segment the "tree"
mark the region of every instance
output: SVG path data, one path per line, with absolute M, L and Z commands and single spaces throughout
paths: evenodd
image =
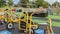
M 58 5 L 59 7 L 59 1 L 58 3 L 57 1 L 53 3 L 53 4 L 51 5 L 56 7 Z
M 9 1 L 8 4 L 10 6 L 14 5 L 13 4 L 13 0 L 7 0 Z
M 44 1 L 45 0 L 37 0 L 36 3 L 37 7 L 42 6 L 42 5 Z
M 46 8 L 47 6 L 48 8 L 49 4 L 48 2 L 44 2 L 43 1 L 42 6 Z
M 29 7 L 34 8 L 35 6 L 34 2 L 33 1 L 29 1 L 27 0 L 27 7 Z
M 24 7 L 26 7 L 27 1 L 28 0 L 20 0 L 19 5 L 20 5 Z
M 47 7 L 48 7 L 49 3 L 44 1 L 45 0 L 37 0 L 35 4 L 36 4 L 38 8 L 40 6 Z
M 32 5 L 34 4 L 28 0 L 19 0 L 21 1 L 17 4 L 23 7 L 29 7 L 27 6 L 34 7 Z
M 6 0 L 0 0 L 0 7 L 2 7 L 6 5 Z
M 60 10 L 59 6 L 58 8 L 54 7 L 51 9 L 55 12 L 53 13 L 56 13 L 58 16 L 60 12 Z

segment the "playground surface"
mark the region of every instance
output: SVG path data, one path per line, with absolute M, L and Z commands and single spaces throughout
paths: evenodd
M 14 26 L 15 26 L 14 29 L 10 30 L 4 30 L 0 31 L 0 33 L 4 33 L 11 34 L 20 34 L 20 32 L 17 25 L 19 25 L 15 23 Z M 57 27 L 53 26 L 53 31 L 54 29 L 55 34 L 59 34 L 60 32 L 60 27 Z

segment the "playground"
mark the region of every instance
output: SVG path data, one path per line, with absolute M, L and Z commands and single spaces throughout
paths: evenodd
M 0 34 L 60 34 L 60 0 L 0 0 Z
M 33 16 L 34 12 L 29 15 L 29 13 L 27 12 L 19 12 L 15 11 L 15 12 L 11 10 L 13 9 L 8 9 L 4 10 L 3 8 L 3 10 L 1 9 L 0 11 L 3 11 L 1 12 L 0 13 L 0 20 L 1 18 L 0 22 L 1 22 L 0 25 L 0 33 L 3 34 L 59 34 L 60 32 L 60 17 L 59 19 L 60 16 L 58 15 L 49 15 L 46 17 L 37 17 Z M 6 10 L 7 12 L 8 13 L 5 12 Z M 7 14 L 8 14 L 8 15 L 7 16 Z M 51 16 L 52 16 L 52 17 L 51 18 Z M 2 20 L 3 21 L 1 21 L 1 20 Z M 29 29 L 28 30 L 28 28 L 29 28 Z

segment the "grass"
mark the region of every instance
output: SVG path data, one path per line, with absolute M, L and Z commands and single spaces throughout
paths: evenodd
M 52 22 L 53 26 L 60 27 L 60 23 L 58 22 Z
M 33 22 L 40 23 L 46 23 L 48 21 L 40 20 L 33 20 Z M 60 23 L 58 22 L 52 22 L 53 26 L 60 27 Z
M 49 14 L 47 18 L 56 19 L 60 19 L 60 16 L 50 15 Z
M 49 16 L 45 18 L 49 18 L 54 19 L 59 19 L 60 21 L 60 16 L 51 15 L 47 15 Z M 33 15 L 33 18 L 40 18 L 38 17 L 34 17 Z
M 33 22 L 40 23 L 46 23 L 48 21 L 38 20 L 33 20 Z

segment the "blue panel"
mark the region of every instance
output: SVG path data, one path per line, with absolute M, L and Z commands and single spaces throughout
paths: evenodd
M 2 30 L 1 32 L 0 30 L 0 34 L 12 34 L 10 31 L 6 30 Z
M 40 29 L 34 31 L 36 32 L 34 33 L 39 34 L 44 34 L 44 30 Z

